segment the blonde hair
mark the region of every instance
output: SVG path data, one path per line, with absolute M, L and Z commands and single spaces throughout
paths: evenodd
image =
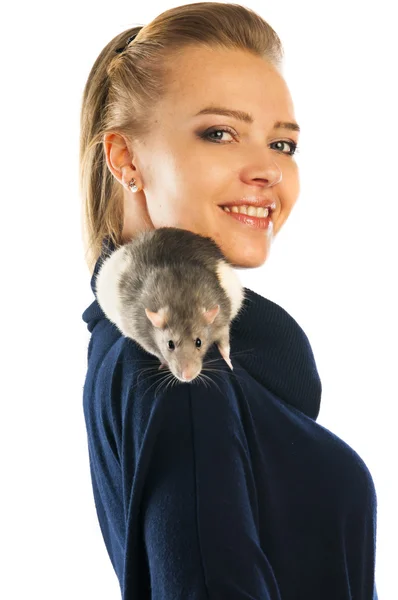
M 122 134 L 130 141 L 143 139 L 150 130 L 152 110 L 167 92 L 168 76 L 172 74 L 173 59 L 190 46 L 226 49 L 241 49 L 266 59 L 278 69 L 282 69 L 283 51 L 281 41 L 270 25 L 252 10 L 238 4 L 211 2 L 200 2 L 172 8 L 162 13 L 147 25 L 133 27 L 114 37 L 104 48 L 96 59 L 90 72 L 83 93 L 80 120 L 80 150 L 79 165 L 80 191 L 82 199 L 82 228 L 86 254 L 85 258 L 91 272 L 101 252 L 102 242 L 105 237 L 112 240 L 116 247 L 120 246 L 123 227 L 123 188 L 108 168 L 103 145 L 104 134 L 110 132 Z M 124 47 L 128 39 L 134 34 L 138 34 L 121 53 L 115 51 L 120 47 Z

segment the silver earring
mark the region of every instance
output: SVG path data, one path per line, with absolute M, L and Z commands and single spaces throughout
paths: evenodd
M 129 184 L 129 186 L 132 192 L 134 192 L 134 193 L 138 191 L 138 188 L 136 184 L 135 183 L 135 179 L 132 179 Z

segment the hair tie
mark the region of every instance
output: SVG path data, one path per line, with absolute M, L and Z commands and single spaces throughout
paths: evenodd
M 124 47 L 119 48 L 115 50 L 116 53 L 120 53 L 124 51 L 127 48 L 131 41 L 133 41 L 138 33 L 137 31 L 136 33 L 129 37 Z

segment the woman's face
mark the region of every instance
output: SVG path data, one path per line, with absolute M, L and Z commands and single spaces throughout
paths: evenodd
M 128 241 L 139 229 L 173 226 L 211 237 L 217 242 L 224 254 L 235 266 L 250 268 L 261 266 L 267 258 L 272 240 L 290 214 L 299 194 L 299 172 L 294 156 L 294 144 L 298 142 L 298 131 L 274 127 L 277 121 L 295 122 L 293 105 L 286 83 L 278 71 L 265 60 L 242 51 L 190 48 L 174 62 L 170 92 L 156 109 L 151 134 L 142 143 L 133 143 L 131 155 L 124 147 L 124 153 L 106 142 L 108 163 L 116 167 L 119 181 L 122 170 L 124 184 L 134 178 L 141 191 L 136 193 L 124 188 L 124 219 L 123 240 Z M 220 207 L 246 196 L 257 196 L 275 201 L 277 207 L 271 216 L 273 230 L 257 229 L 232 217 Z M 210 106 L 216 106 L 250 113 L 254 120 L 250 123 L 233 117 L 216 114 L 196 114 Z

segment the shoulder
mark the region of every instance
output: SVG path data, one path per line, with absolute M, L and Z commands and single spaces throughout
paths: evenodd
M 157 427 L 177 426 L 179 420 L 181 426 L 185 426 L 191 414 L 205 420 L 215 419 L 219 425 L 227 426 L 226 415 L 231 419 L 231 414 L 239 415 L 238 400 L 241 390 L 238 379 L 223 360 L 215 346 L 209 349 L 205 362 L 209 361 L 210 369 L 204 368 L 200 376 L 192 382 L 184 383 L 177 381 L 168 369 L 159 370 L 160 362 L 158 358 L 145 351 L 134 341 L 123 336 L 112 345 L 104 358 L 98 372 L 97 389 L 104 403 L 111 407 L 113 412 L 119 415 L 119 421 L 125 428 L 140 427 L 144 430 L 151 424 Z
M 215 349 L 208 352 L 220 358 L 217 370 L 211 362 L 211 369 L 203 379 L 188 383 L 180 383 L 166 370 L 159 371 L 160 361 L 127 338 L 121 338 L 107 353 L 99 370 L 96 389 L 96 400 L 101 411 L 101 427 L 105 426 L 118 449 L 119 460 L 123 471 L 132 475 L 139 466 L 145 470 L 151 461 L 167 460 L 177 465 L 181 453 L 193 457 L 192 452 L 198 453 L 210 468 L 214 452 L 231 452 L 247 442 L 243 439 L 239 441 L 242 431 L 240 408 L 241 399 L 234 375 Z

